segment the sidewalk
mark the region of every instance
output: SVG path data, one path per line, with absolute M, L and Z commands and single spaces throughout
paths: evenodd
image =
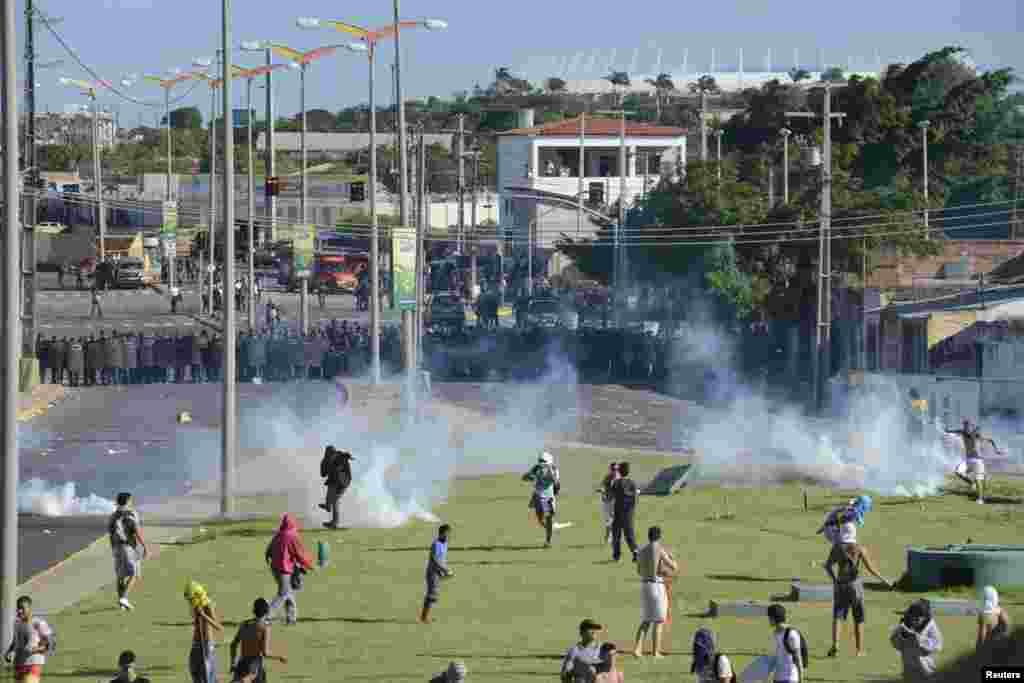
M 105 530 L 106 518 L 95 520 L 83 520 L 84 525 L 99 522 L 96 530 L 98 537 L 92 544 L 68 557 L 49 569 L 33 577 L 18 587 L 17 593 L 32 595 L 34 609 L 41 614 L 53 615 L 106 588 L 110 589 L 111 605 L 117 600 L 113 590 L 114 576 L 113 558 Z M 151 561 L 160 555 L 166 545 L 172 544 L 191 533 L 191 526 L 144 526 L 144 533 L 149 549 L 149 554 L 146 561 Z M 145 576 L 145 561 L 142 575 Z

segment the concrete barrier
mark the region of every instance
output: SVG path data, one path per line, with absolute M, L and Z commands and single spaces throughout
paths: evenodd
M 714 618 L 725 616 L 752 617 L 762 617 L 767 616 L 768 605 L 764 604 L 747 601 L 740 601 L 720 602 L 712 600 L 709 606 L 708 616 Z
M 929 598 L 933 615 L 956 616 L 977 616 L 980 611 L 976 601 L 959 599 L 933 599 Z
M 834 593 L 833 584 L 806 584 L 798 582 L 791 583 L 791 590 L 790 599 L 799 602 L 832 602 Z

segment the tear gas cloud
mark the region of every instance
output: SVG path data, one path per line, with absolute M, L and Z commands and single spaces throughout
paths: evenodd
M 674 346 L 674 359 L 677 369 L 671 380 L 677 389 L 694 391 L 696 377 L 713 378 L 712 387 L 704 392 L 716 405 L 686 436 L 698 453 L 697 480 L 732 485 L 756 485 L 789 480 L 811 480 L 837 487 L 865 489 L 882 495 L 907 496 L 935 495 L 960 458 L 960 452 L 943 441 L 940 426 L 925 426 L 925 439 L 911 439 L 904 411 L 909 398 L 893 384 L 872 384 L 870 389 L 851 395 L 840 415 L 825 419 L 806 416 L 803 408 L 767 396 L 764 387 L 757 389 L 742 380 L 737 369 L 740 351 L 726 332 L 698 310 L 683 331 L 681 340 Z
M 279 400 L 241 404 L 239 426 L 240 462 L 236 480 L 236 493 L 243 496 L 273 493 L 285 497 L 288 510 L 305 518 L 322 517 L 317 505 L 323 502 L 325 491 L 318 467 L 326 444 L 354 453 L 353 483 L 341 500 L 340 516 L 346 527 L 396 528 L 411 519 L 438 522 L 432 510 L 446 500 L 453 477 L 524 471 L 535 462 L 547 434 L 564 428 L 576 415 L 564 407 L 575 398 L 575 373 L 561 357 L 553 353 L 549 356 L 550 375 L 535 383 L 501 385 L 504 407 L 494 419 L 485 419 L 483 424 L 464 424 L 468 415 L 455 409 L 431 411 L 435 414 L 417 421 L 405 412 L 375 419 L 340 404 L 336 390 L 329 382 L 303 385 L 298 392 L 287 390 L 274 394 Z M 220 433 L 211 429 L 188 428 L 194 435 L 190 448 L 205 460 L 219 463 Z M 390 402 L 383 410 L 393 410 Z

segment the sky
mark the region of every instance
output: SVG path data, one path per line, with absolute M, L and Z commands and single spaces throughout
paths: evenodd
M 803 65 L 816 66 L 823 53 L 826 64 L 873 67 L 879 57 L 883 63 L 917 58 L 929 50 L 956 43 L 967 48 L 976 64 L 987 67 L 1014 67 L 1024 77 L 1024 9 L 1020 0 L 938 0 L 901 2 L 870 0 L 840 4 L 856 11 L 828 11 L 841 3 L 818 0 L 719 0 L 709 3 L 654 2 L 604 5 L 590 0 L 522 0 L 498 3 L 493 0 L 401 0 L 402 18 L 440 18 L 450 23 L 447 32 L 409 31 L 402 35 L 402 81 L 406 97 L 451 96 L 454 92 L 489 85 L 498 66 L 536 81 L 554 75 L 569 78 L 600 77 L 596 70 L 611 62 L 613 49 L 616 69 L 630 70 L 636 53 L 636 72 L 653 71 L 660 53 L 663 71 L 682 66 L 685 52 L 691 70 L 709 71 L 713 48 L 718 69 L 736 65 L 742 48 L 746 71 L 762 66 L 770 50 L 773 64 L 791 67 L 796 47 Z M 36 0 L 37 8 L 64 20 L 54 27 L 68 45 L 100 76 L 116 82 L 127 74 L 159 74 L 171 68 L 190 68 L 193 58 L 213 55 L 220 43 L 221 3 L 214 0 Z M 380 0 L 349 4 L 326 0 L 233 0 L 233 46 L 244 40 L 272 40 L 303 50 L 334 43 L 350 42 L 349 37 L 329 30 L 302 30 L 295 26 L 297 16 L 317 16 L 377 28 L 393 20 L 393 3 Z M 368 101 L 368 65 L 365 57 L 341 51 L 309 66 L 305 96 L 308 108 L 338 109 Z M 41 62 L 62 58 L 65 64 L 37 72 L 38 109 L 56 111 L 85 100 L 57 80 L 61 77 L 90 78 L 44 26 L 38 25 L 36 51 Z M 99 103 L 119 113 L 121 125 L 151 124 L 162 109 L 162 94 L 156 85 L 142 81 L 127 92 L 150 106 L 140 106 L 106 92 Z M 282 71 L 274 86 L 277 114 L 293 114 L 299 110 L 298 72 Z M 377 51 L 377 104 L 392 104 L 390 77 L 395 47 L 389 40 Z M 209 110 L 209 89 L 201 85 L 183 102 Z M 264 58 L 258 54 L 238 53 L 235 63 L 254 67 Z M 236 106 L 244 107 L 244 85 L 233 87 Z M 19 54 L 23 54 L 24 25 L 19 26 Z M 583 73 L 593 57 L 596 72 Z M 18 17 L 24 17 L 24 0 L 20 0 Z M 253 96 L 261 104 L 262 90 Z

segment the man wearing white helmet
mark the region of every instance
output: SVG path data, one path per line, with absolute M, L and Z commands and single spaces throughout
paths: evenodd
M 531 498 L 529 506 L 535 511 L 538 522 L 545 530 L 545 548 L 550 548 L 554 526 L 554 519 L 556 511 L 556 497 L 560 491 L 560 481 L 559 472 L 550 453 L 544 451 L 537 462 L 523 477 L 523 481 L 532 481 L 534 485 L 534 492 Z

